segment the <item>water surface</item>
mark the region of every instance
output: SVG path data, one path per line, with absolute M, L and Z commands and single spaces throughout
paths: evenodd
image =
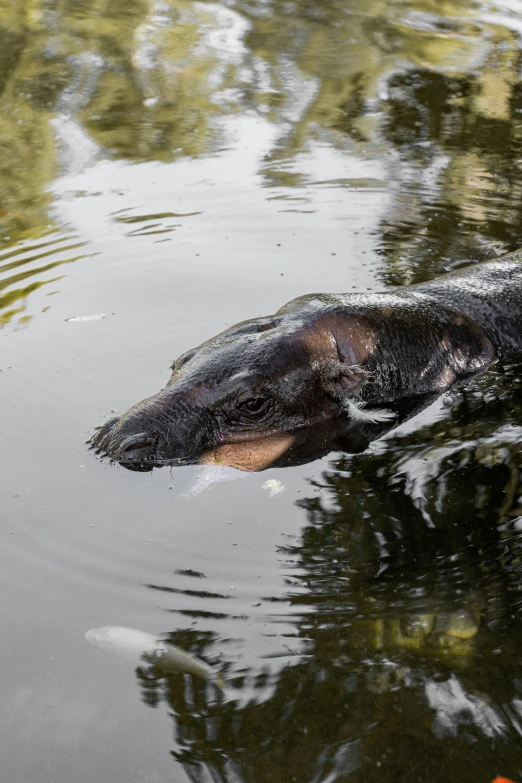
M 212 485 L 198 467 L 136 474 L 97 460 L 84 444 L 95 425 L 162 387 L 171 359 L 239 320 L 273 312 L 290 299 L 305 293 L 378 290 L 428 279 L 444 271 L 502 254 L 522 245 L 522 2 L 306 0 L 254 2 L 0 0 L 0 308 L 1 484 L 0 568 L 4 663 L 0 674 L 2 779 L 8 781 L 197 781 L 319 783 L 411 781 L 489 783 L 497 773 L 522 782 L 522 502 L 519 489 L 522 464 L 522 365 L 496 366 L 478 380 L 452 393 L 360 456 L 335 455 L 305 466 L 254 474 Z M 223 694 L 186 674 L 151 679 L 145 670 L 85 644 L 87 629 L 118 624 L 157 634 L 223 668 L 227 682 Z M 271 495 L 264 482 L 280 481 L 286 491 Z

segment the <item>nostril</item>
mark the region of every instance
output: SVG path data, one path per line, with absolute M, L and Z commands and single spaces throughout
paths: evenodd
M 148 433 L 140 433 L 135 435 L 129 436 L 123 439 L 118 448 L 118 456 L 126 452 L 144 449 L 149 449 L 153 447 L 157 444 L 158 438 L 155 436 Z

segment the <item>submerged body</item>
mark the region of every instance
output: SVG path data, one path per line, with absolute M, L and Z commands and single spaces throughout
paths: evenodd
M 306 462 L 334 450 L 357 452 L 364 450 L 370 442 L 425 406 L 459 379 L 486 369 L 494 361 L 522 351 L 522 251 L 494 261 L 479 264 L 426 283 L 383 293 L 335 295 L 315 294 L 294 299 L 272 316 L 240 323 L 179 358 L 172 366 L 172 375 L 165 389 L 105 425 L 92 439 L 95 446 L 128 467 L 144 471 L 164 464 L 217 463 L 249 470 Z

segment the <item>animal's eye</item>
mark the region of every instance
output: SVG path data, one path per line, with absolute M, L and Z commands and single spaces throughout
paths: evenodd
M 246 412 L 252 414 L 259 414 L 265 410 L 269 402 L 267 398 L 261 397 L 254 397 L 245 399 L 239 402 L 237 407 L 243 412 Z

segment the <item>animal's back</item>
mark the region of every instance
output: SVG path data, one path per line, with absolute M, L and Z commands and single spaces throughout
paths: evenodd
M 457 272 L 450 273 L 427 283 L 416 285 L 407 290 L 420 291 L 434 297 L 442 304 L 460 312 L 471 318 L 482 327 L 494 344 L 501 356 L 507 356 L 522 351 L 522 251 L 517 251 L 498 259 L 471 266 Z

